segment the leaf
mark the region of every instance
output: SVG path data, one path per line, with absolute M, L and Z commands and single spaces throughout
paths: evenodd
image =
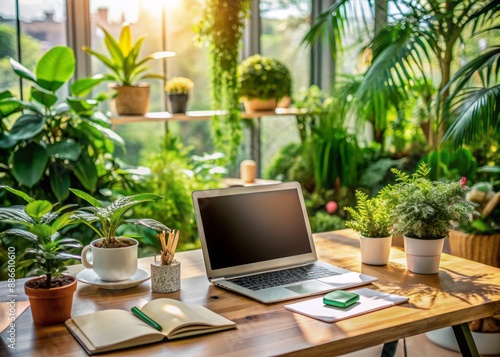
M 65 201 L 69 195 L 69 188 L 71 185 L 71 180 L 68 171 L 65 169 L 61 169 L 54 165 L 52 165 L 50 169 L 50 176 L 49 176 L 51 188 L 52 191 L 59 202 Z
M 73 161 L 77 161 L 82 151 L 82 148 L 80 144 L 71 139 L 66 139 L 66 140 L 54 143 L 47 146 L 47 153 L 51 156 L 57 159 L 65 160 L 65 159 Z
M 132 38 L 131 29 L 130 25 L 127 23 L 122 26 L 122 29 L 119 38 L 119 42 L 118 44 L 120 49 L 122 53 L 125 57 L 128 55 L 132 48 Z
M 94 100 L 89 100 L 80 98 L 76 98 L 68 97 L 66 101 L 72 110 L 76 113 L 83 113 L 88 112 L 93 110 L 98 103 Z
M 18 62 L 11 58 L 10 63 L 15 73 L 22 78 L 23 78 L 32 82 L 37 83 L 37 79 L 35 74 L 22 65 Z
M 19 229 L 9 229 L 1 233 L 1 236 L 14 236 L 29 240 L 30 241 L 35 243 L 38 241 L 38 237 L 34 234 L 25 230 Z
M 52 92 L 56 91 L 58 89 L 72 77 L 75 70 L 75 57 L 72 49 L 65 46 L 55 46 L 45 53 L 40 59 L 37 64 L 35 72 L 37 78 L 36 83 L 43 88 Z
M 32 98 L 43 105 L 48 108 L 53 106 L 57 101 L 57 96 L 56 96 L 51 93 L 47 91 L 38 89 L 32 86 L 31 90 L 31 94 Z
M 0 220 L 5 222 L 9 222 L 20 223 L 28 226 L 35 223 L 32 218 L 25 213 L 24 206 L 13 206 L 11 207 L 0 207 Z
M 164 231 L 171 232 L 171 229 L 166 226 L 157 220 L 151 219 L 141 218 L 143 219 L 128 219 L 123 222 L 128 223 L 132 223 L 137 225 L 141 225 L 152 229 L 158 232 L 162 232 Z
M 93 88 L 103 82 L 106 79 L 102 76 L 95 76 L 91 78 L 85 78 L 79 79 L 73 82 L 70 87 L 71 94 L 75 96 L 85 96 L 89 94 Z
M 6 97 L 8 98 L 2 98 L 0 101 L 0 118 L 7 117 L 14 113 L 18 112 L 24 109 L 25 107 L 23 104 L 23 102 L 16 98 L 12 98 Z
M 38 115 L 32 114 L 23 114 L 14 124 L 11 129 L 10 136 L 12 139 L 17 141 L 22 140 L 30 139 L 36 136 L 42 131 L 44 126 L 46 122 L 46 118 Z
M 77 189 L 70 188 L 69 190 L 73 193 L 78 197 L 84 200 L 90 204 L 94 207 L 102 208 L 103 207 L 101 203 L 93 197 L 85 192 L 82 191 Z
M 43 174 L 48 161 L 48 156 L 46 150 L 38 144 L 32 143 L 20 149 L 14 153 L 12 161 L 12 173 L 16 180 L 21 184 L 31 188 L 38 182 L 39 182 Z
M 35 199 L 31 197 L 24 192 L 7 186 L 1 186 L 1 187 L 10 192 L 24 199 L 27 203 L 34 202 L 35 200 Z
M 55 231 L 58 231 L 63 228 L 73 223 L 74 223 L 71 217 L 72 217 L 72 213 L 70 212 L 69 212 L 62 215 L 55 220 L 52 225 L 52 229 Z
M 4 132 L 0 133 L 0 148 L 7 149 L 12 147 L 17 144 L 17 140 L 12 139 L 11 134 L 7 132 Z
M 86 152 L 82 152 L 78 161 L 73 164 L 73 172 L 85 189 L 91 192 L 95 190 L 98 179 L 97 169 L 95 163 Z
M 40 220 L 41 217 L 48 213 L 52 212 L 52 205 L 49 201 L 43 200 L 37 200 L 35 201 L 27 204 L 25 209 L 27 214 L 31 217 L 36 221 Z

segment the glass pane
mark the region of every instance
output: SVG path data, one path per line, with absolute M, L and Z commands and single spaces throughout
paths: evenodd
M 5 0 L 0 2 L 0 91 L 9 90 L 15 95 L 19 97 L 19 83 L 18 78 L 12 70 L 9 60 L 11 57 L 18 60 L 18 49 L 16 23 L 16 19 L 15 0 Z

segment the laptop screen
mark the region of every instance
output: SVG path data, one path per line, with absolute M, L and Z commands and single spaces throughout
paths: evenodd
M 197 224 L 202 224 L 211 268 L 215 270 L 306 254 L 312 251 L 302 207 L 297 189 L 280 190 L 215 196 L 197 197 L 197 204 L 201 221 Z

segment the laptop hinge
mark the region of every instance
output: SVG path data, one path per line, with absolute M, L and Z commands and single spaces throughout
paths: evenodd
M 225 280 L 225 278 L 223 277 L 219 277 L 221 278 L 210 279 L 211 282 L 215 282 Z

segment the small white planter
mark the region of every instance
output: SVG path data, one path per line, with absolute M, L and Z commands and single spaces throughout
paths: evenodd
M 379 238 L 366 237 L 360 236 L 360 243 L 361 257 L 362 263 L 370 265 L 385 265 L 388 263 L 392 241 L 392 237 L 391 236 Z
M 475 342 L 477 348 L 480 355 L 496 355 L 500 354 L 500 333 L 494 333 L 472 332 L 472 336 Z M 425 333 L 426 337 L 432 342 L 439 346 L 459 352 L 460 350 L 451 326 L 436 330 Z
M 444 238 L 436 239 L 417 239 L 404 236 L 404 248 L 406 253 L 407 265 L 407 269 L 412 272 L 420 274 L 433 274 L 438 273 L 439 269 L 440 259 L 444 244 Z

